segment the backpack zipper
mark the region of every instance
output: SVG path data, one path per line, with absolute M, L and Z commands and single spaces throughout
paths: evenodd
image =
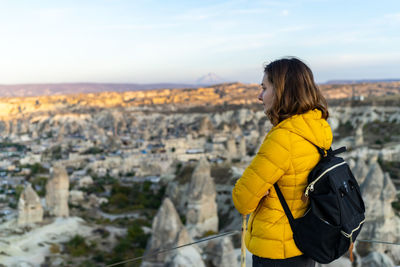
M 309 191 L 313 192 L 314 190 L 314 186 L 316 182 L 321 179 L 323 175 L 324 175 L 328 172 L 337 167 L 341 165 L 346 164 L 346 162 L 344 161 L 340 163 L 333 166 L 326 170 L 320 175 L 312 182 L 308 185 L 305 192 L 305 196 L 308 197 L 309 193 Z
M 351 242 L 352 240 L 352 234 L 360 228 L 361 226 L 365 221 L 365 219 L 359 223 L 358 227 L 356 227 L 356 228 L 352 230 L 350 234 L 348 234 L 342 230 L 341 229 L 341 233 L 347 238 L 350 238 Z

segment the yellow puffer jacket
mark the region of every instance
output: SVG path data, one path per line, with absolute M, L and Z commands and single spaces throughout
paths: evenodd
M 249 219 L 245 240 L 247 249 L 252 253 L 260 257 L 274 259 L 282 259 L 297 256 L 302 254 L 295 244 L 292 236 L 293 234 L 290 225 L 273 186 L 277 182 L 295 219 L 304 215 L 309 203 L 304 203 L 301 198 L 307 184 L 307 178 L 309 173 L 318 162 L 320 158 L 318 151 L 310 142 L 324 149 L 329 149 L 332 142 L 332 131 L 327 121 L 321 118 L 321 110 L 315 109 L 302 114 L 295 115 L 281 122 L 270 130 L 264 140 L 257 154 L 236 184 L 232 193 L 233 201 L 236 208 L 242 215 L 252 213 Z M 268 190 L 271 190 L 268 196 L 264 197 Z

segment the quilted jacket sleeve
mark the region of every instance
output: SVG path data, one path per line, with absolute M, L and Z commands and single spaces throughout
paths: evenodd
M 282 129 L 276 129 L 267 135 L 257 154 L 249 165 L 245 170 L 241 178 L 237 181 L 232 193 L 233 202 L 237 210 L 242 214 L 249 214 L 255 210 L 260 200 L 279 178 L 289 169 L 290 163 L 290 148 L 289 131 Z

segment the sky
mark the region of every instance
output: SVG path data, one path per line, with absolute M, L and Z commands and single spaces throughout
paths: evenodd
M 0 84 L 34 83 L 86 82 L 135 83 L 193 83 L 200 77 L 211 72 L 228 81 L 238 81 L 247 83 L 260 82 L 264 64 L 285 56 L 296 56 L 308 64 L 313 71 L 316 81 L 320 83 L 337 79 L 373 79 L 400 78 L 400 1 L 336 0 L 211 1 L 207 0 L 197 1 L 108 0 L 84 1 L 0 0 Z

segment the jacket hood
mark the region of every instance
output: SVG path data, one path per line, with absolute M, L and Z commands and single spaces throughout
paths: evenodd
M 282 121 L 273 128 L 278 129 L 285 129 L 291 132 L 299 135 L 316 145 L 326 150 L 331 147 L 333 137 L 331 128 L 327 121 L 322 118 L 322 112 L 318 109 L 314 109 L 306 112 L 307 113 L 293 115 L 293 116 Z

